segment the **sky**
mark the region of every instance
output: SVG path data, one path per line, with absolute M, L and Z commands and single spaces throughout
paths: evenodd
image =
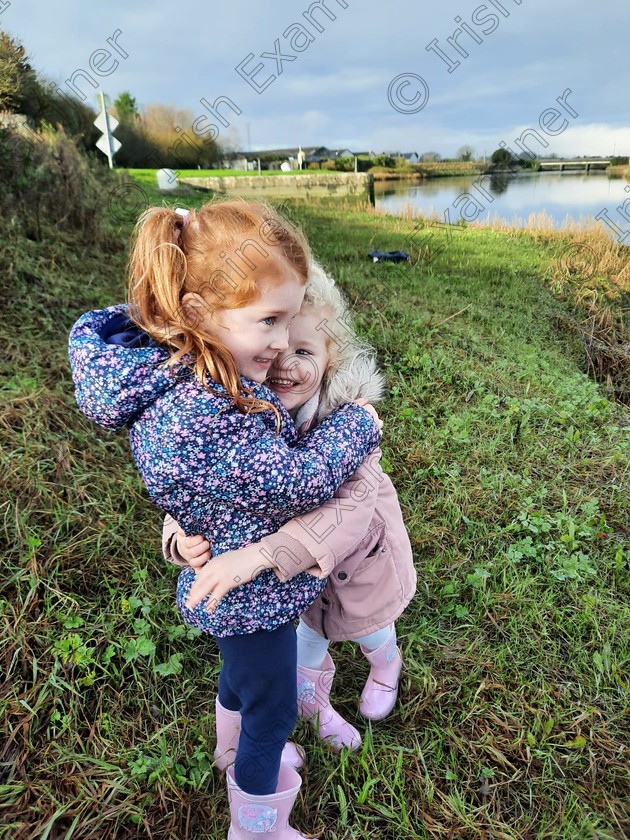
M 100 89 L 113 101 L 120 92 L 129 90 L 141 107 L 156 103 L 190 109 L 190 123 L 181 127 L 191 138 L 212 139 L 242 151 L 299 146 L 323 146 L 361 151 L 437 152 L 451 158 L 464 144 L 473 148 L 475 156 L 489 155 L 502 143 L 516 152 L 526 148 L 537 155 L 630 155 L 630 108 L 628 60 L 630 4 L 624 0 L 444 0 L 440 3 L 410 0 L 237 0 L 234 5 L 203 0 L 118 0 L 89 4 L 82 0 L 0 0 L 0 27 L 24 44 L 36 69 L 70 93 L 72 84 L 93 107 Z

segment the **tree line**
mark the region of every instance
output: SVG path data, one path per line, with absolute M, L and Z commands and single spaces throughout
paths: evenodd
M 121 122 L 115 133 L 122 146 L 115 158 L 117 166 L 133 168 L 207 168 L 215 164 L 223 157 L 224 151 L 216 142 L 195 143 L 190 128 L 195 117 L 191 110 L 158 104 L 152 104 L 140 109 L 130 92 L 123 92 L 115 100 L 110 111 Z M 93 124 L 98 112 L 74 95 L 64 92 L 59 85 L 37 72 L 30 62 L 24 46 L 4 31 L 0 31 L 0 111 L 24 115 L 35 131 L 47 128 L 60 129 L 74 140 L 80 149 L 88 153 L 94 153 L 100 133 Z
M 117 166 L 129 168 L 152 168 L 169 167 L 174 169 L 211 168 L 235 151 L 235 139 L 228 136 L 221 147 L 214 141 L 197 142 L 191 127 L 195 119 L 192 110 L 154 103 L 140 108 L 130 92 L 124 91 L 112 102 L 110 112 L 120 121 L 115 135 L 122 145 L 115 158 Z M 35 130 L 50 127 L 61 130 L 75 141 L 79 148 L 94 155 L 100 132 L 93 124 L 98 112 L 73 94 L 65 93 L 58 84 L 46 78 L 34 69 L 22 44 L 0 29 L 0 111 L 24 115 Z M 358 160 L 359 172 L 378 165 L 391 168 L 408 165 L 407 161 L 394 159 L 385 154 L 369 160 Z M 493 166 L 503 168 L 515 163 L 532 166 L 531 161 L 520 159 L 515 162 L 507 149 L 496 149 L 489 159 Z M 355 164 L 354 157 L 314 165 L 320 168 L 353 171 Z M 473 162 L 474 148 L 465 144 L 457 151 L 456 160 Z M 431 151 L 420 155 L 420 162 L 437 162 L 442 159 L 439 153 Z

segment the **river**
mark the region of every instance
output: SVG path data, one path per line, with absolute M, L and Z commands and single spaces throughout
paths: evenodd
M 605 209 L 609 217 L 626 228 L 629 222 L 620 215 L 617 208 L 630 196 L 630 186 L 624 179 L 611 179 L 604 173 L 546 173 L 521 173 L 511 178 L 506 174 L 492 176 L 460 176 L 430 179 L 422 181 L 376 182 L 375 187 L 376 208 L 395 215 L 437 215 L 443 220 L 448 209 L 446 221 L 457 222 L 459 214 L 471 221 L 476 213 L 479 222 L 500 221 L 521 227 L 527 225 L 530 215 L 544 213 L 547 218 L 546 224 L 564 228 L 571 220 L 583 224 Z M 474 199 L 475 205 L 459 197 L 467 193 Z M 476 180 L 480 187 L 472 187 Z

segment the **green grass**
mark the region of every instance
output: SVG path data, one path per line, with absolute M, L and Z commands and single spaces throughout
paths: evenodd
M 299 723 L 296 736 L 307 748 L 308 765 L 293 821 L 301 830 L 341 839 L 486 838 L 579 840 L 621 838 L 629 832 L 627 741 L 629 586 L 628 489 L 630 416 L 582 372 L 582 347 L 556 326 L 567 305 L 550 294 L 545 278 L 561 245 L 528 234 L 466 228 L 450 236 L 436 228 L 433 259 L 402 266 L 371 264 L 366 251 L 402 247 L 412 222 L 322 204 L 287 208 L 304 227 L 316 254 L 350 296 L 361 332 L 377 346 L 390 391 L 380 410 L 385 422 L 385 463 L 400 493 L 419 575 L 418 593 L 398 625 L 405 663 L 399 703 L 389 720 L 367 727 L 355 708 L 368 666 L 353 644 L 335 645 L 335 703 L 366 736 L 361 754 L 337 756 L 320 748 L 309 728 Z M 213 708 L 219 662 L 214 643 L 183 628 L 174 605 L 174 572 L 159 555 L 160 515 L 150 506 L 122 434 L 108 434 L 84 419 L 75 407 L 66 356 L 66 333 L 81 311 L 122 300 L 126 237 L 131 223 L 114 215 L 118 233 L 106 253 L 52 229 L 42 243 L 25 239 L 18 228 L 4 225 L 0 255 L 2 335 L 0 425 L 0 467 L 3 477 L 0 592 L 1 642 L 5 682 L 0 698 L 4 734 L 0 746 L 0 838 L 213 838 L 226 836 L 228 823 L 224 783 L 212 770 Z
M 210 169 L 203 170 L 191 169 L 189 170 L 174 170 L 178 178 L 226 177 L 256 176 L 260 173 L 256 170 Z M 156 186 L 157 184 L 156 174 L 158 170 L 154 169 L 128 169 L 127 172 L 136 180 L 143 185 Z M 292 175 L 313 174 L 313 170 L 292 170 L 288 172 L 284 172 L 280 170 L 269 170 L 263 169 L 260 174 L 264 176 L 285 175 Z

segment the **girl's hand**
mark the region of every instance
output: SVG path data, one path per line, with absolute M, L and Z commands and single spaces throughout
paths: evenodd
M 188 537 L 181 528 L 178 528 L 176 537 L 177 543 L 177 549 L 181 557 L 191 566 L 196 569 L 203 567 L 211 558 L 211 554 L 210 543 L 200 535 L 196 535 Z
M 371 416 L 380 432 L 383 428 L 383 422 L 380 418 L 375 408 L 365 399 L 361 398 L 353 401 L 364 408 Z
M 263 553 L 259 544 L 253 544 L 238 550 L 224 553 L 209 560 L 196 574 L 196 578 L 191 588 L 186 604 L 187 608 L 194 609 L 205 597 L 209 598 L 206 608 L 210 613 L 214 610 L 225 595 L 232 589 L 251 581 L 264 569 L 273 567 L 271 555 L 267 558 Z

